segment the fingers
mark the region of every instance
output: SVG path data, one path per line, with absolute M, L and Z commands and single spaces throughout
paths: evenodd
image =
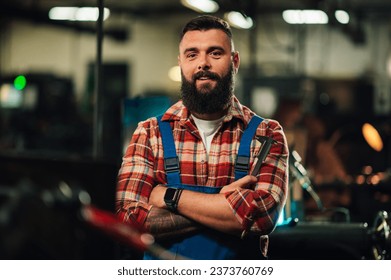
M 246 176 L 226 186 L 224 186 L 220 192 L 220 193 L 224 193 L 236 190 L 237 189 L 247 189 L 252 188 L 257 181 L 257 178 L 254 176 L 250 175 L 246 175 Z
M 250 175 L 246 175 L 246 176 L 232 183 L 233 184 L 239 184 L 237 185 L 241 188 L 247 188 L 251 186 L 253 184 L 257 182 L 257 178 L 254 176 Z

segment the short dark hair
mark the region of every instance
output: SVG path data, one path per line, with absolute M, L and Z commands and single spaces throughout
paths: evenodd
M 199 16 L 191 20 L 184 26 L 180 35 L 180 41 L 181 41 L 185 34 L 189 31 L 204 31 L 212 29 L 218 29 L 223 31 L 232 41 L 232 34 L 230 26 L 226 21 L 220 18 L 214 16 L 208 15 L 202 15 L 204 16 Z

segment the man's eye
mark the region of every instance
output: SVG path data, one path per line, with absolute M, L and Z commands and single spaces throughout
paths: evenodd
M 196 57 L 196 53 L 190 53 L 186 55 L 187 58 L 191 59 Z
M 223 54 L 219 51 L 214 51 L 210 53 L 211 55 L 211 56 L 215 57 L 219 57 Z

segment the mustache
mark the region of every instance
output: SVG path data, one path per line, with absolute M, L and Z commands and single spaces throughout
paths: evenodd
M 202 71 L 195 73 L 192 77 L 193 81 L 195 81 L 195 80 L 203 77 L 207 77 L 211 79 L 216 80 L 220 79 L 220 76 L 218 74 L 208 71 Z

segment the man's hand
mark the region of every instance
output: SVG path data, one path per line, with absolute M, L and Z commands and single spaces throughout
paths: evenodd
M 149 204 L 150 204 L 157 207 L 167 209 L 166 205 L 164 201 L 164 197 L 167 187 L 163 185 L 158 185 L 154 187 L 150 195 L 149 200 Z
M 249 189 L 254 188 L 256 181 L 257 183 L 257 178 L 254 176 L 250 175 L 246 175 L 246 176 L 230 184 L 225 186 L 221 189 L 220 193 L 225 193 L 234 191 L 238 189 L 238 190 L 245 189 Z

